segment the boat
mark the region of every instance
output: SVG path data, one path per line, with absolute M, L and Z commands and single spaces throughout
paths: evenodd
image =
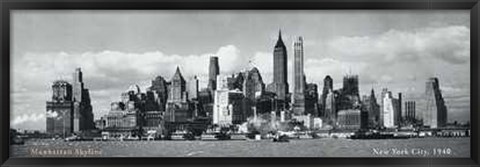
M 353 139 L 392 139 L 396 137 L 392 134 L 382 134 L 378 132 L 355 132 L 354 134 L 346 138 Z
M 12 137 L 10 141 L 12 145 L 24 145 L 25 143 L 24 139 L 18 136 L 14 136 L 16 137 Z
M 286 135 L 275 135 L 272 140 L 274 142 L 289 142 L 288 136 Z
M 201 140 L 218 140 L 217 137 L 216 139 L 214 134 L 202 134 L 201 136 Z

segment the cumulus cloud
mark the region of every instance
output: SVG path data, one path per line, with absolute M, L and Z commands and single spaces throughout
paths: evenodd
M 461 64 L 469 62 L 470 35 L 470 31 L 469 27 L 463 26 L 447 26 L 449 27 L 426 28 L 417 29 L 412 31 L 402 31 L 393 29 L 381 34 L 374 36 L 344 36 L 335 38 L 327 43 L 328 50 L 326 52 L 327 56 L 339 57 L 347 61 L 374 61 L 382 63 L 392 64 L 401 61 L 414 62 L 424 58 L 437 58 L 455 64 Z
M 173 74 L 177 66 L 179 66 L 184 76 L 195 75 L 206 75 L 208 72 L 209 56 L 218 56 L 221 71 L 225 73 L 230 73 L 236 71 L 248 61 L 241 57 L 237 48 L 232 45 L 227 45 L 219 48 L 217 52 L 198 55 L 189 55 L 185 56 L 175 55 L 167 55 L 159 51 L 142 53 L 128 53 L 113 51 L 92 52 L 80 53 L 67 53 L 63 52 L 57 53 L 28 53 L 19 59 L 14 61 L 14 81 L 16 86 L 14 91 L 19 91 L 28 88 L 38 90 L 42 90 L 54 80 L 61 79 L 71 80 L 71 75 L 75 67 L 82 67 L 85 78 L 92 78 L 93 82 L 100 81 L 94 85 L 110 88 L 111 84 L 132 81 L 137 81 L 143 79 L 150 78 L 157 75 L 161 75 L 169 79 Z M 40 81 L 43 85 L 26 81 Z
M 17 125 L 27 123 L 25 122 L 32 123 L 41 122 L 45 122 L 46 118 L 46 114 L 40 113 L 35 113 L 33 114 L 23 114 L 20 116 L 14 118 L 11 122 L 12 125 Z M 55 115 L 54 113 L 53 115 Z

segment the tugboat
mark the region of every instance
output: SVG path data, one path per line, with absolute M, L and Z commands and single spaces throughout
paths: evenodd
M 289 142 L 289 137 L 285 134 L 279 133 L 281 132 L 277 132 L 273 134 L 273 136 L 272 141 L 275 142 Z

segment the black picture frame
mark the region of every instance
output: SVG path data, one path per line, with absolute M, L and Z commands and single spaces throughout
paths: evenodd
M 1 108 L 0 119 L 0 163 L 2 167 L 13 166 L 175 166 L 255 166 L 270 166 L 274 165 L 289 166 L 347 166 L 367 165 L 394 166 L 406 165 L 411 166 L 439 166 L 443 165 L 480 166 L 479 125 L 480 118 L 478 113 L 479 77 L 478 65 L 480 64 L 479 53 L 479 10 L 480 6 L 478 0 L 295 0 L 161 0 L 39 0 L 1 0 L 0 4 L 1 8 L 1 37 L 0 76 L 1 84 L 0 89 L 1 99 L 0 104 Z M 310 9 L 333 9 L 337 10 L 348 9 L 366 9 L 370 10 L 397 9 L 431 10 L 440 9 L 470 9 L 471 29 L 471 102 L 471 142 L 471 158 L 465 158 L 9 158 L 9 151 L 10 105 L 10 49 L 11 31 L 10 26 L 11 22 L 10 11 L 19 10 L 57 9 L 55 10 L 75 9 L 110 10 L 122 9 L 159 10 L 192 9 L 206 9 L 210 10 L 227 9 L 235 10 L 254 9 L 268 10 L 273 9 L 289 10 Z

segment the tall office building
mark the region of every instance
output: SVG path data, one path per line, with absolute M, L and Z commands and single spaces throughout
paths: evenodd
M 72 99 L 74 107 L 74 111 L 73 124 L 74 132 L 81 132 L 79 131 L 94 129 L 95 127 L 94 121 L 93 118 L 93 114 L 90 97 L 89 94 L 89 90 L 84 88 L 83 78 L 83 74 L 80 68 L 77 68 L 73 74 L 73 88 L 72 86 L 73 95 Z
M 154 92 L 156 96 L 155 98 L 159 106 L 159 111 L 165 111 L 165 108 L 168 96 L 168 82 L 161 76 L 157 76 L 153 81 L 152 79 L 150 90 Z
M 245 111 L 243 103 L 244 97 L 243 92 L 237 89 L 235 90 L 228 90 L 227 77 L 218 76 L 218 82 L 217 89 L 215 92 L 214 99 L 213 116 L 212 120 L 214 124 L 221 126 L 229 126 L 235 124 L 239 124 L 244 122 L 248 119 L 244 112 Z
M 406 100 L 404 109 L 405 111 L 405 116 L 404 114 L 405 121 L 412 123 L 416 120 L 416 102 L 414 101 L 407 101 Z
M 172 78 L 170 87 L 169 96 L 167 102 L 185 102 L 186 100 L 186 82 L 180 71 L 179 67 L 177 67 L 176 71 L 173 77 Z
M 315 117 L 317 117 L 319 116 L 318 111 L 318 87 L 317 85 L 313 83 L 310 83 L 306 85 L 305 96 L 305 112 L 306 114 L 310 114 Z
M 278 39 L 275 45 L 273 55 L 273 60 L 274 64 L 273 69 L 274 74 L 273 75 L 273 81 L 272 83 L 268 85 L 267 90 L 276 94 L 276 99 L 277 99 L 284 104 L 280 106 L 282 110 L 286 108 L 288 93 L 289 86 L 287 80 L 287 50 L 285 45 L 282 39 L 281 32 L 280 30 L 279 32 Z
M 339 95 L 337 101 L 337 111 L 341 110 L 352 109 L 359 109 L 361 106 L 361 100 L 359 95 L 358 76 L 356 75 L 345 75 L 343 79 L 343 85 L 342 89 L 339 90 Z
M 424 126 L 427 126 L 431 128 L 437 128 L 446 126 L 447 120 L 447 109 L 440 89 L 439 84 L 438 78 L 432 77 L 434 78 L 429 78 L 426 84 L 425 98 L 426 102 L 426 108 L 422 114 L 422 117 Z
M 364 109 L 367 110 L 368 114 L 368 126 L 371 127 L 376 127 L 379 125 L 380 115 L 380 107 L 377 103 L 377 99 L 376 99 L 374 90 L 372 87 L 371 93 L 369 97 L 364 98 L 363 102 L 364 106 Z M 382 100 L 383 102 L 383 99 Z
M 347 95 L 358 96 L 359 98 L 359 82 L 358 75 L 348 75 L 343 78 L 343 85 L 342 94 Z
M 81 69 L 77 68 L 73 74 L 73 96 L 74 112 L 73 123 L 74 131 L 77 132 L 80 130 L 80 121 L 81 105 L 83 86 L 83 75 L 81 71 Z
M 380 112 L 380 118 L 379 123 L 382 127 L 384 123 L 384 100 L 383 100 L 387 94 L 388 93 L 388 89 L 387 88 L 383 88 L 381 93 Z
M 303 51 L 304 53 L 303 44 L 303 39 L 302 37 L 298 37 L 295 41 L 293 45 L 294 49 L 294 87 L 292 105 L 293 103 L 293 113 L 297 115 L 303 115 L 305 112 L 305 84 L 304 63 L 304 58 Z
M 255 67 L 250 70 L 244 73 L 245 79 L 244 77 L 243 88 L 243 93 L 245 97 L 246 98 L 253 101 L 264 93 L 265 88 L 265 84 L 263 82 L 262 77 L 259 71 L 256 67 Z
M 218 57 L 212 56 L 211 58 L 210 56 L 209 72 L 208 89 L 213 93 L 216 89 L 217 76 L 218 76 L 220 72 L 218 60 Z
M 398 126 L 400 126 L 401 114 L 400 108 L 401 102 L 400 103 L 401 97 L 401 93 L 399 93 L 399 97 L 398 98 L 394 98 L 392 94 L 393 93 L 389 91 L 384 95 L 383 96 L 384 98 L 382 99 L 383 103 L 383 113 L 383 126 L 387 128 L 395 128 Z
M 188 86 L 188 99 L 191 100 L 196 100 L 198 99 L 199 87 L 199 81 L 197 77 L 198 76 L 193 76 L 195 77 L 191 78 L 187 84 Z
M 56 135 L 64 137 L 70 136 L 73 132 L 73 114 L 72 89 L 72 85 L 65 81 L 55 81 L 52 86 L 52 97 L 51 101 L 47 101 L 46 106 L 46 132 L 51 135 Z
M 193 116 L 193 112 L 191 111 L 189 107 L 190 107 L 187 99 L 187 95 L 186 82 L 181 73 L 179 67 L 177 67 L 176 71 L 173 77 L 172 78 L 171 83 L 169 87 L 169 94 L 167 102 L 165 117 L 165 121 L 170 122 L 186 122 L 191 120 Z
M 322 117 L 326 117 L 327 113 L 325 111 L 326 102 L 326 98 L 330 90 L 333 91 L 333 81 L 332 79 L 328 74 L 324 79 L 323 89 L 322 92 L 319 103 L 320 103 L 320 116 Z
M 325 99 L 324 108 L 324 118 L 326 123 L 333 125 L 335 124 L 337 116 L 336 109 L 335 93 L 330 89 L 326 95 Z

